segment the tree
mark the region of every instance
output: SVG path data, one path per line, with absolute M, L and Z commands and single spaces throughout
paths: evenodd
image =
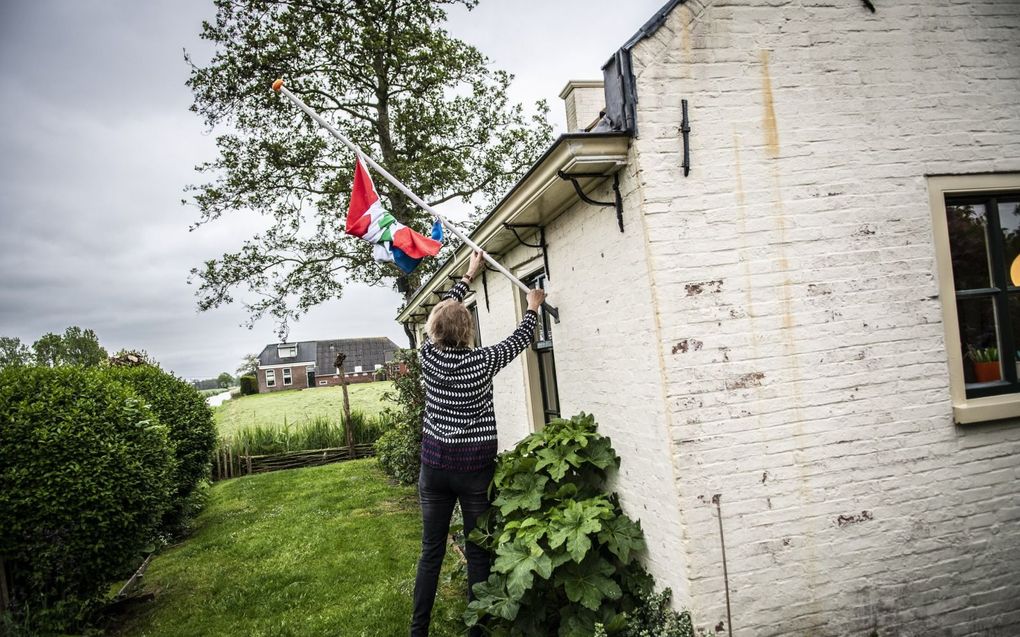
M 247 354 L 243 357 L 241 365 L 237 368 L 236 372 L 238 376 L 253 375 L 257 374 L 259 363 L 258 355 L 253 354 Z
M 46 333 L 35 342 L 32 347 L 36 364 L 41 366 L 54 367 L 59 366 L 62 361 L 63 343 L 60 335 L 53 333 Z
M 10 367 L 23 366 L 31 364 L 32 360 L 32 354 L 28 347 L 17 337 L 5 337 L 0 337 L 0 370 Z
M 107 360 L 107 352 L 99 343 L 98 338 L 93 330 L 73 326 L 67 328 L 62 336 L 48 332 L 33 344 L 36 364 L 49 367 L 64 366 L 71 366 L 92 367 L 97 366 Z
M 215 0 L 217 18 L 203 24 L 202 37 L 217 48 L 208 66 L 193 65 L 188 83 L 194 94 L 193 110 L 211 127 L 228 124 L 231 132 L 218 136 L 219 157 L 196 168 L 211 181 L 188 188 L 201 214 L 197 227 L 232 212 L 251 211 L 273 222 L 269 228 L 247 240 L 239 251 L 225 254 L 192 270 L 192 279 L 199 279 L 198 308 L 204 311 L 233 301 L 233 291 L 241 286 L 258 297 L 247 305 L 250 326 L 266 315 L 274 317 L 283 336 L 289 322 L 320 302 L 341 297 L 346 282 L 393 283 L 407 296 L 439 262 L 428 258 L 414 275 L 402 277 L 394 266 L 374 263 L 370 244 L 344 235 L 342 227 L 353 170 L 352 153 L 334 140 L 325 138 L 305 115 L 268 90 L 272 79 L 285 76 L 288 87 L 432 205 L 460 199 L 486 209 L 520 176 L 552 138 L 544 101 L 530 115 L 506 97 L 512 75 L 489 67 L 489 61 L 474 47 L 455 39 L 442 28 L 449 5 L 475 6 L 478 0 Z M 375 183 L 390 212 L 404 224 L 426 233 L 432 220 L 381 178 Z
M 230 387 L 234 380 L 233 376 L 227 372 L 222 372 L 217 378 L 217 382 L 220 388 L 226 388 Z
M 63 364 L 87 367 L 97 366 L 104 362 L 108 357 L 106 350 L 100 346 L 97 335 L 90 329 L 83 330 L 79 327 L 75 326 L 66 329 L 62 338 L 63 342 L 63 353 L 64 359 Z

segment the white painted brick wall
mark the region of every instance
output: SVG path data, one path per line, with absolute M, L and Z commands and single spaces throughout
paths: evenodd
M 953 426 L 925 174 L 1020 171 L 1020 1 L 998 0 L 876 2 L 875 15 L 856 0 L 692 0 L 674 11 L 662 29 L 634 49 L 640 135 L 633 146 L 652 273 L 650 302 L 659 321 L 625 330 L 656 338 L 663 358 L 673 462 L 686 556 L 675 563 L 690 579 L 677 598 L 706 629 L 726 630 L 726 608 L 715 494 L 721 495 L 734 635 L 1020 635 L 1020 422 Z M 692 173 L 681 176 L 680 102 L 690 100 Z
M 640 200 L 632 168 L 621 177 L 626 232 L 620 234 L 614 209 L 577 204 L 545 228 L 550 260 L 549 300 L 560 309 L 561 323 L 553 326 L 554 348 L 561 412 L 566 418 L 583 411 L 595 415 L 601 432 L 610 437 L 623 462 L 612 488 L 620 494 L 625 511 L 642 524 L 649 546 L 646 565 L 662 586 L 671 586 L 680 596 L 687 597 L 686 559 L 677 499 L 671 496 L 674 482 L 661 362 L 654 327 L 645 237 L 639 222 Z M 501 448 L 508 448 L 530 432 L 524 359 L 520 357 L 494 379 L 494 397 Z M 479 280 L 475 280 L 483 346 L 508 336 L 517 323 L 519 292 L 501 276 L 488 275 L 490 310 L 486 313 Z M 537 250 L 520 246 L 502 258 L 520 276 L 542 266 Z M 590 194 L 595 200 L 612 201 L 613 195 L 609 183 Z M 530 398 L 541 405 L 540 393 Z

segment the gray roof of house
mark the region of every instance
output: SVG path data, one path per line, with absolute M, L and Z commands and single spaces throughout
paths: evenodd
M 260 366 L 264 366 L 284 364 L 290 362 L 296 363 L 301 362 L 316 361 L 316 341 L 305 341 L 294 343 L 275 343 L 267 345 L 259 355 L 259 362 Z M 297 345 L 297 355 L 294 357 L 279 358 L 278 349 L 285 345 Z
M 376 338 L 344 339 L 318 341 L 317 356 L 317 374 L 328 374 L 335 373 L 334 363 L 337 351 L 342 351 L 346 356 L 344 367 L 344 372 L 354 372 L 356 366 L 361 366 L 364 371 L 372 371 L 376 365 L 384 365 L 394 359 L 394 353 L 400 348 L 387 337 L 374 337 Z M 332 344 L 333 350 L 329 349 Z
M 344 367 L 344 372 L 353 372 L 357 366 L 361 366 L 364 372 L 374 370 L 376 364 L 383 365 L 393 360 L 394 352 L 400 348 L 391 340 L 385 337 L 371 337 L 369 338 L 341 339 L 314 341 L 305 341 L 293 343 L 275 343 L 266 345 L 259 357 L 260 366 L 278 365 L 290 362 L 297 363 L 315 362 L 317 374 L 335 374 L 334 362 L 337 351 L 343 351 L 347 356 Z M 279 348 L 285 345 L 297 345 L 297 357 L 279 358 Z

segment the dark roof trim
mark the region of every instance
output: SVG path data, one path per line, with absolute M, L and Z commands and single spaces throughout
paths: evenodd
M 606 114 L 612 128 L 617 131 L 626 132 L 633 136 L 637 136 L 636 110 L 637 96 L 635 79 L 633 74 L 631 52 L 634 46 L 657 31 L 674 9 L 687 0 L 669 0 L 603 65 Z

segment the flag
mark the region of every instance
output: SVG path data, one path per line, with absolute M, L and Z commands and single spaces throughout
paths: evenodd
M 413 271 L 423 257 L 437 255 L 441 247 L 442 227 L 438 220 L 434 223 L 431 239 L 401 224 L 383 208 L 380 198 L 374 187 L 371 177 L 358 157 L 356 163 L 352 190 L 346 223 L 346 233 L 363 239 L 374 244 L 373 256 L 377 262 L 393 262 L 406 273 Z

